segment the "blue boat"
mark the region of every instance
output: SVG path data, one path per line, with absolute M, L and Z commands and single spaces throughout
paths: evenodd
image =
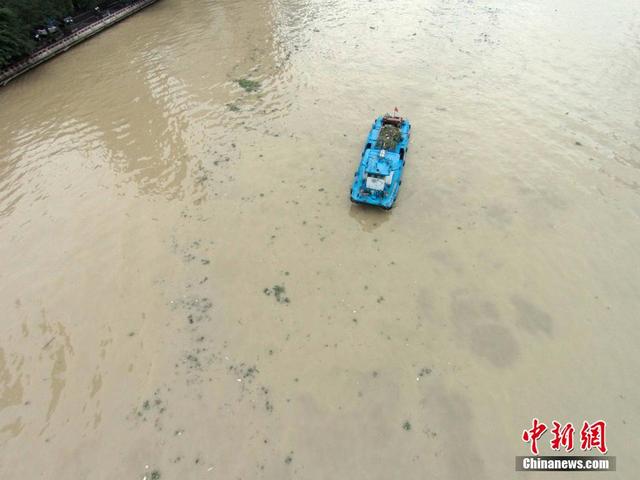
M 358 170 L 355 173 L 350 197 L 352 202 L 377 206 L 387 209 L 391 209 L 396 201 L 402 181 L 402 177 L 410 135 L 410 125 L 409 121 L 398 116 L 385 115 L 377 118 L 373 124 L 365 145 Z

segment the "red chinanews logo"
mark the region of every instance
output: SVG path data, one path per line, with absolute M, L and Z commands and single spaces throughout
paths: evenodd
M 585 421 L 580 431 L 580 449 L 583 451 L 589 451 L 595 448 L 603 454 L 607 452 L 605 433 L 606 429 L 606 422 L 601 419 L 592 423 Z M 571 421 L 563 425 L 555 420 L 552 423 L 554 427 L 550 430 L 552 437 L 550 440 L 550 446 L 552 450 L 558 451 L 562 449 L 567 452 L 571 452 L 574 448 L 574 439 L 575 429 Z M 523 431 L 522 436 L 523 441 L 530 444 L 530 450 L 533 455 L 539 455 L 538 442 L 548 429 L 546 424 L 540 422 L 538 418 L 533 418 L 532 423 L 532 428 Z

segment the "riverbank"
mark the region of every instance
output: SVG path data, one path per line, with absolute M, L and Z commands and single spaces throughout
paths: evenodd
M 25 59 L 0 72 L 0 86 L 4 86 L 13 79 L 60 54 L 65 52 L 70 48 L 88 39 L 106 29 L 125 19 L 157 1 L 158 0 L 140 0 L 140 1 L 109 14 L 94 22 L 76 31 L 60 40 L 41 49 L 35 52 Z
M 5 480 L 221 480 L 387 480 L 511 480 L 628 480 L 640 469 L 637 451 L 638 400 L 640 280 L 640 78 L 638 72 L 636 2 L 479 0 L 471 2 L 390 0 L 324 2 L 304 0 L 165 0 L 0 90 L 0 291 L 0 479 Z M 607 448 L 618 459 L 617 472 L 516 476 L 514 459 L 531 451 L 520 438 L 535 417 L 546 424 L 607 420 Z M 372 119 L 397 105 L 413 129 L 399 201 L 390 213 L 350 204 L 349 190 Z M 553 454 L 548 431 L 538 444 L 541 455 Z

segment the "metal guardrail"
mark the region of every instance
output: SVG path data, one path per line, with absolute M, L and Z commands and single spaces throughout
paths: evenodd
M 78 30 L 58 41 L 34 52 L 27 58 L 0 72 L 0 86 L 3 86 L 21 74 L 52 58 L 57 55 L 64 52 L 70 48 L 142 9 L 156 2 L 158 0 L 141 0 L 137 2 L 105 16 L 93 23 Z

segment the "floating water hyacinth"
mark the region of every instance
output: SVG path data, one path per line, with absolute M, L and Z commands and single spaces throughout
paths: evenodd
M 249 92 L 253 92 L 259 89 L 261 85 L 259 81 L 243 78 L 245 79 L 241 79 L 237 80 L 237 82 L 245 91 Z

